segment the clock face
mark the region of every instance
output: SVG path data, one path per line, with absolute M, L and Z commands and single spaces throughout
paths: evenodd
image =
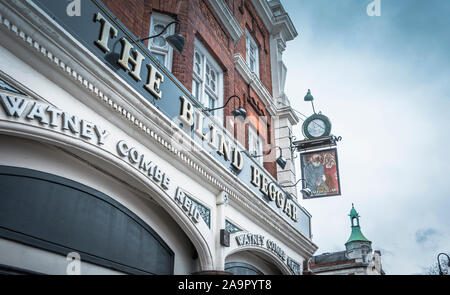
M 331 123 L 327 117 L 319 113 L 320 114 L 314 114 L 305 120 L 302 127 L 303 134 L 308 138 L 310 139 L 314 139 L 322 137 L 325 137 L 330 135 L 331 127 Z
M 315 119 L 311 121 L 308 123 L 307 128 L 309 134 L 314 137 L 319 137 L 326 133 L 326 125 L 324 121 L 320 119 Z

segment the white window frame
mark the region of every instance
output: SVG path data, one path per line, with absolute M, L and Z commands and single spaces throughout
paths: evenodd
M 195 38 L 194 43 L 193 69 L 192 92 L 193 96 L 206 108 L 214 108 L 223 106 L 223 71 L 215 60 L 197 38 Z M 219 109 L 214 111 L 213 115 L 219 122 L 223 122 L 223 109 Z M 197 62 L 196 55 L 200 56 L 200 73 L 197 73 Z M 210 107 L 209 96 L 214 100 L 214 107 Z M 213 87 L 212 72 L 215 77 L 215 83 Z M 208 81 L 207 69 L 209 68 L 209 85 Z
M 171 72 L 172 68 L 173 48 L 166 42 L 165 46 L 158 46 L 155 42 L 159 37 L 148 40 L 148 48 L 152 54 L 157 54 L 164 55 L 165 59 L 164 66 Z M 151 16 L 150 27 L 150 32 L 149 37 L 158 34 L 154 29 L 155 25 L 160 25 L 164 27 L 171 22 L 175 20 L 174 19 L 166 15 L 156 12 L 152 12 Z M 174 34 L 175 29 L 175 25 L 171 25 L 160 37 L 164 38 L 170 35 Z
M 252 72 L 255 73 L 258 78 L 259 78 L 259 48 L 257 44 L 247 29 L 246 30 L 246 60 L 247 64 Z M 253 57 L 255 59 L 253 69 L 250 62 Z M 255 49 L 254 50 L 254 55 L 251 55 L 251 48 Z
M 248 150 L 250 154 L 251 155 L 255 155 L 260 156 L 255 158 L 255 160 L 257 160 L 261 165 L 263 162 L 263 141 L 262 137 L 258 135 L 257 131 L 254 127 L 249 124 L 248 127 Z

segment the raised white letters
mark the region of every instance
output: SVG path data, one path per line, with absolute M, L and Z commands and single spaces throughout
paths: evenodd
M 79 133 L 79 130 L 78 119 L 76 116 L 72 116 L 72 118 L 68 113 L 64 112 L 63 112 L 62 116 L 63 120 L 63 124 L 62 129 L 65 130 L 69 130 L 69 128 L 72 133 Z
M 102 128 L 97 125 L 94 125 L 94 130 L 97 136 L 98 140 L 98 145 L 103 145 L 105 141 L 105 139 L 109 136 L 109 132 L 107 130 L 103 130 Z
M 184 192 L 181 188 L 178 187 L 175 195 L 174 200 L 188 216 L 190 216 L 195 223 L 199 222 L 201 217 L 200 213 L 197 207 L 192 201 Z
M 123 139 L 117 143 L 117 151 L 120 156 L 128 159 L 129 162 L 134 165 L 137 164 L 136 168 L 141 170 L 149 179 L 151 179 L 165 190 L 168 190 L 170 185 L 170 179 L 162 170 L 162 169 L 152 162 L 147 162 L 145 155 L 135 148 L 129 146 Z
M 148 72 L 148 80 L 146 85 L 144 85 L 145 89 L 146 89 L 158 99 L 161 99 L 162 95 L 162 92 L 160 88 L 160 84 L 165 81 L 164 80 L 164 76 L 151 64 L 147 64 Z
M 278 190 L 276 184 L 273 182 L 269 182 L 270 179 L 265 176 L 265 174 L 261 173 L 255 166 L 251 166 L 252 171 L 251 180 L 251 184 L 258 188 L 262 193 L 268 197 L 271 202 L 274 202 L 277 207 L 282 209 L 284 213 L 294 221 L 297 222 L 298 218 L 297 212 L 298 208 L 296 204 L 292 200 L 288 199 L 284 192 L 282 190 Z
M 5 96 L 1 95 L 1 102 L 4 109 L 6 111 L 9 116 L 21 117 L 23 112 L 27 106 L 29 101 L 22 98 L 20 98 L 9 96 Z
M 226 161 L 229 161 L 230 159 L 231 146 L 229 141 L 227 140 L 226 139 L 224 135 L 220 134 L 218 136 L 219 140 L 219 144 L 217 152 L 219 155 L 223 156 Z
M 43 124 L 48 124 L 48 120 L 43 107 L 42 105 L 35 102 L 31 110 L 27 116 L 26 118 L 32 120 L 34 120 L 37 116 L 38 118 L 40 123 Z
M 252 173 L 252 178 L 251 182 L 254 186 L 259 187 L 260 187 L 260 173 L 258 169 L 256 167 L 252 166 L 251 165 Z
M 236 147 L 233 152 L 233 160 L 232 164 L 234 168 L 240 171 L 243 167 L 243 158 L 241 153 L 242 152 L 238 150 L 237 147 Z
M 128 64 L 131 63 L 133 66 L 133 71 L 130 72 L 130 75 L 137 81 L 141 81 L 140 73 L 141 71 L 141 66 L 144 59 L 144 57 L 139 51 L 135 50 L 133 52 L 134 57 L 132 57 L 130 53 L 133 49 L 133 47 L 129 41 L 124 38 L 121 38 L 120 40 L 122 44 L 122 48 L 121 57 L 118 61 L 118 63 L 124 70 L 129 71 L 130 69 Z
M 61 115 L 62 111 L 55 108 L 51 106 L 48 106 L 47 109 L 47 111 L 50 115 L 50 126 L 54 127 L 58 127 L 59 125 L 57 122 L 57 118 Z
M 194 119 L 193 112 L 194 114 L 194 109 L 192 105 L 187 99 L 186 97 L 182 96 L 180 98 L 182 103 L 181 108 L 181 112 L 179 118 L 181 122 L 189 126 L 193 126 L 194 124 Z
M 108 48 L 108 43 L 110 36 L 113 38 L 117 37 L 117 35 L 118 31 L 99 13 L 98 12 L 95 16 L 95 22 L 100 22 L 101 24 L 101 28 L 100 39 L 96 40 L 95 44 L 106 53 L 110 51 L 109 46 Z
M 89 122 L 85 120 L 82 120 L 81 123 L 81 131 L 80 136 L 81 136 L 87 139 L 92 139 L 93 135 L 93 127 L 92 123 Z
M 37 121 L 43 125 L 49 125 L 52 127 L 57 127 L 61 126 L 62 131 L 68 131 L 73 134 L 79 134 L 81 138 L 89 141 L 93 139 L 95 134 L 96 136 L 98 145 L 103 145 L 109 133 L 101 128 L 101 127 L 85 120 L 79 120 L 77 117 L 62 111 L 52 106 L 47 106 L 37 102 L 30 103 L 29 99 L 0 95 L 0 101 L 7 116 L 22 118 L 26 114 L 25 118 L 30 121 Z M 29 107 L 28 111 L 26 113 L 26 107 Z

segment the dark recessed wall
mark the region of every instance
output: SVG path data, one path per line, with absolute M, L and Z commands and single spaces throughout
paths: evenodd
M 76 182 L 57 176 L 33 170 L 6 166 L 0 166 L 0 237 L 9 239 L 64 255 L 74 251 L 80 254 L 82 260 L 131 274 L 173 274 L 174 254 L 161 237 L 133 213 L 115 200 L 95 190 Z

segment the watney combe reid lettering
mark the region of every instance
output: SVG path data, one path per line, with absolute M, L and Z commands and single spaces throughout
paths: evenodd
M 56 108 L 23 98 L 11 96 L 2 95 L 0 97 L 0 103 L 4 109 L 4 113 L 9 117 L 13 117 L 30 121 L 36 121 L 43 126 L 48 126 L 53 129 L 59 128 L 64 132 L 68 132 L 81 138 L 86 141 L 94 141 L 96 145 L 100 146 L 104 145 L 110 133 L 100 126 L 63 111 Z M 170 177 L 153 161 L 149 161 L 146 155 L 122 140 L 117 143 L 117 154 L 127 161 L 137 169 L 142 171 L 146 176 L 162 188 L 167 191 L 171 183 Z M 179 186 L 173 199 L 190 218 L 197 224 L 201 218 L 198 208 Z
M 217 127 L 212 124 L 209 125 L 209 140 L 203 132 L 203 116 L 200 110 L 196 110 L 186 97 L 181 96 L 181 109 L 179 117 L 180 121 L 190 127 L 194 127 L 194 133 L 204 141 L 208 140 L 208 145 L 227 161 L 231 161 L 233 168 L 239 171 L 242 170 L 244 164 L 241 152 L 236 146 L 232 150 L 230 141 L 226 139 L 225 135 L 218 133 Z M 276 206 L 282 209 L 284 213 L 294 221 L 297 222 L 298 218 L 297 212 L 298 208 L 281 190 L 278 190 L 275 182 L 269 182 L 269 178 L 256 167 L 251 166 L 252 172 L 252 177 L 251 184 L 258 188 L 270 201 L 275 202 Z M 132 43 L 125 38 L 121 38 L 120 42 L 122 46 L 120 57 L 117 62 L 122 69 L 128 72 L 130 76 L 138 82 L 142 80 L 141 75 L 141 68 L 146 58 L 139 51 L 134 49 Z M 119 31 L 99 12 L 95 14 L 94 21 L 101 24 L 100 34 L 99 39 L 95 41 L 96 46 L 100 48 L 106 55 L 110 50 L 108 44 L 110 40 L 117 37 Z M 145 63 L 148 70 L 147 82 L 143 87 L 157 99 L 162 99 L 162 93 L 160 86 L 164 81 L 164 76 L 150 63 Z M 216 139 L 219 141 L 216 146 Z M 133 67 L 131 70 L 129 64 Z

